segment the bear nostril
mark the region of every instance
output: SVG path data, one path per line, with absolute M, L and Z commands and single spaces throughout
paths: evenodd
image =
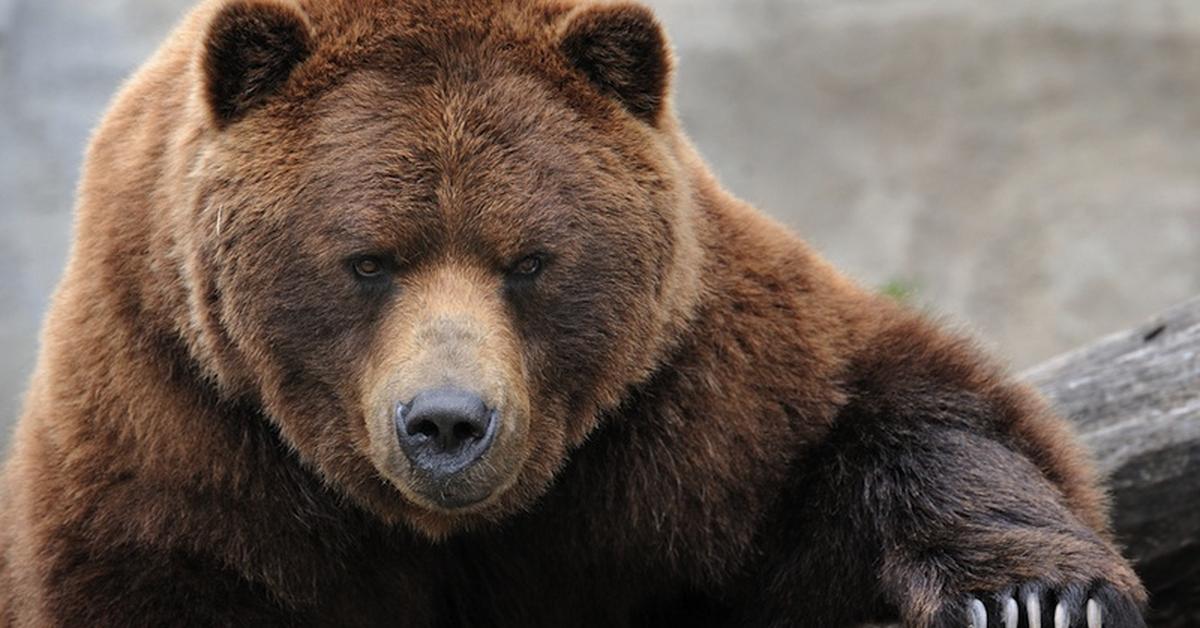
M 454 425 L 454 435 L 457 440 L 464 441 L 481 438 L 482 434 L 476 426 L 467 422 L 459 422 Z
M 432 421 L 426 420 L 424 421 L 415 422 L 409 426 L 408 431 L 409 435 L 421 435 L 435 440 L 441 434 L 437 424 Z

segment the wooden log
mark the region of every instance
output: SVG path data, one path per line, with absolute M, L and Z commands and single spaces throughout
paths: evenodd
M 1112 335 L 1095 344 L 1046 362 L 1024 374 L 1064 415 L 1073 421 L 1106 477 L 1113 500 L 1115 531 L 1151 592 L 1153 616 L 1150 625 L 1179 628 L 1200 626 L 1200 299 L 1195 299 L 1164 313 L 1131 330 Z
M 1111 491 L 1115 532 L 1150 590 L 1152 607 L 1148 625 L 1157 628 L 1200 628 L 1200 297 L 1158 315 L 1145 323 L 1049 361 L 1025 372 L 1022 377 L 1040 389 L 1057 409 L 1074 423 L 1081 438 L 1091 449 Z

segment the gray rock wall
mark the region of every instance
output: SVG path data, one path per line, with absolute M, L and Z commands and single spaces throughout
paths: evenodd
M 968 326 L 1018 365 L 1026 365 L 1120 328 L 1200 291 L 1200 3 L 1190 0 L 656 0 L 652 2 L 670 31 L 679 55 L 678 109 L 695 140 L 729 188 L 798 230 L 834 261 L 868 285 L 910 292 L 912 301 Z M 0 426 L 11 422 L 34 358 L 39 320 L 67 252 L 74 185 L 86 136 L 121 79 L 154 47 L 191 2 L 179 0 L 0 0 L 0 269 L 0 404 Z

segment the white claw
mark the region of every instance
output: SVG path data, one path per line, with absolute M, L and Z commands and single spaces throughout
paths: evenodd
M 1005 603 L 1003 619 L 1005 628 L 1017 628 L 1019 621 L 1019 610 L 1018 605 L 1015 599 L 1010 596 Z
M 969 611 L 971 618 L 971 628 L 987 628 L 987 613 L 984 605 L 978 598 L 972 598 L 969 604 Z
M 1102 628 L 1103 624 L 1103 615 L 1102 606 L 1094 599 L 1089 599 L 1086 607 L 1087 623 L 1088 628 Z
M 1068 628 L 1070 617 L 1067 609 L 1060 601 L 1055 608 L 1054 621 L 1055 628 Z
M 1026 598 L 1025 603 L 1029 628 L 1041 628 L 1041 617 L 1040 602 L 1038 596 L 1034 593 L 1030 593 Z

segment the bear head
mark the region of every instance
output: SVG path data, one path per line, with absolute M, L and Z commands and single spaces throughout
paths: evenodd
M 224 394 L 252 397 L 301 461 L 354 502 L 390 522 L 403 522 L 434 538 L 503 518 L 528 507 L 545 492 L 570 455 L 638 383 L 660 366 L 687 324 L 699 296 L 697 227 L 686 145 L 668 104 L 671 55 L 661 29 L 647 9 L 625 3 L 588 5 L 530 0 L 400 0 L 226 0 L 214 2 L 195 52 L 195 128 L 186 140 L 194 149 L 187 171 L 188 207 L 173 219 L 188 294 L 190 347 Z

